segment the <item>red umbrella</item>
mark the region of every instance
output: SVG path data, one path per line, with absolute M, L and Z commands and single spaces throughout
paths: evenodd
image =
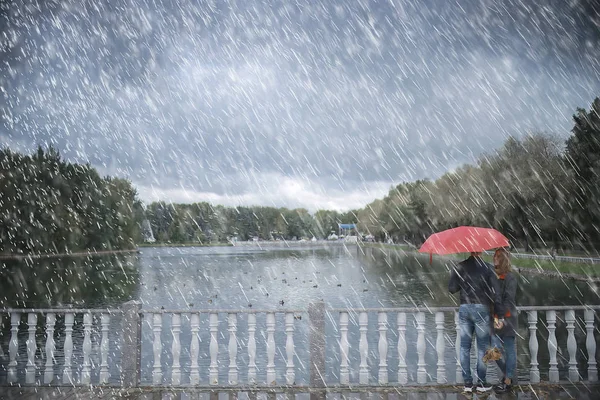
M 508 247 L 509 243 L 508 239 L 495 229 L 465 226 L 455 228 L 432 234 L 418 251 L 422 253 L 439 254 L 467 253 L 474 252 L 480 252 L 491 249 L 501 247 Z

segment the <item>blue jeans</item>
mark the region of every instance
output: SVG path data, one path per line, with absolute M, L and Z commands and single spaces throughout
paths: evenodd
M 465 384 L 473 384 L 470 365 L 470 357 L 473 334 L 474 332 L 476 336 L 478 350 L 477 359 L 477 377 L 480 382 L 486 382 L 487 365 L 482 361 L 486 351 L 490 345 L 490 340 L 491 320 L 489 307 L 481 304 L 462 304 L 459 308 L 460 348 L 460 361 L 462 369 L 463 380 Z
M 501 350 L 502 355 L 502 359 L 495 361 L 502 372 L 505 378 L 511 379 L 511 385 L 514 380 L 514 375 L 516 368 L 516 346 L 515 337 L 501 337 L 495 334 L 492 338 L 492 346 L 496 347 Z

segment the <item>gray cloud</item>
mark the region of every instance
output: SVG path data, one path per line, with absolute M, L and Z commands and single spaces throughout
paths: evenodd
M 11 146 L 32 147 L 40 143 L 54 143 L 70 160 L 90 162 L 105 172 L 130 177 L 149 200 L 161 195 L 183 199 L 181 189 L 202 198 L 291 205 L 293 196 L 265 196 L 276 191 L 272 179 L 300 183 L 312 193 L 311 208 L 339 203 L 340 196 L 370 200 L 386 186 L 404 180 L 436 176 L 502 143 L 505 137 L 539 129 L 566 135 L 571 125 L 570 116 L 578 105 L 586 107 L 600 92 L 600 37 L 592 2 L 547 1 L 537 5 L 515 1 L 420 2 L 404 1 L 266 1 L 190 2 L 124 1 L 39 3 L 36 7 L 16 1 L 5 13 L 3 62 L 0 66 L 3 108 L 3 140 Z

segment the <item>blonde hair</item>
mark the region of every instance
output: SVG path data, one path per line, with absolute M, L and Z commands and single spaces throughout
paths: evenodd
M 494 258 L 498 257 L 499 264 L 495 265 L 495 269 L 498 275 L 502 275 L 507 273 L 511 271 L 511 267 L 510 254 L 508 250 L 504 248 L 498 248 L 494 254 Z

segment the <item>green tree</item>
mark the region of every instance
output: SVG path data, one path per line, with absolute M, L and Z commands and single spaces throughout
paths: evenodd
M 8 149 L 0 150 L 0 212 L 4 221 L 0 226 L 0 253 L 66 253 L 85 249 L 94 250 L 132 248 L 139 234 L 136 219 L 136 209 L 139 218 L 141 204 L 130 182 L 121 179 L 101 178 L 95 170 L 88 165 L 73 164 L 63 161 L 58 151 L 51 147 L 45 150 L 40 146 L 32 156 L 12 152 Z
M 573 116 L 574 124 L 572 135 L 566 142 L 565 158 L 568 166 L 574 173 L 573 177 L 577 183 L 577 189 L 573 192 L 574 198 L 581 206 L 576 209 L 577 220 L 588 240 L 598 241 L 600 237 L 600 137 L 600 98 L 596 98 L 591 105 L 589 112 L 581 108 L 577 108 L 577 113 Z

